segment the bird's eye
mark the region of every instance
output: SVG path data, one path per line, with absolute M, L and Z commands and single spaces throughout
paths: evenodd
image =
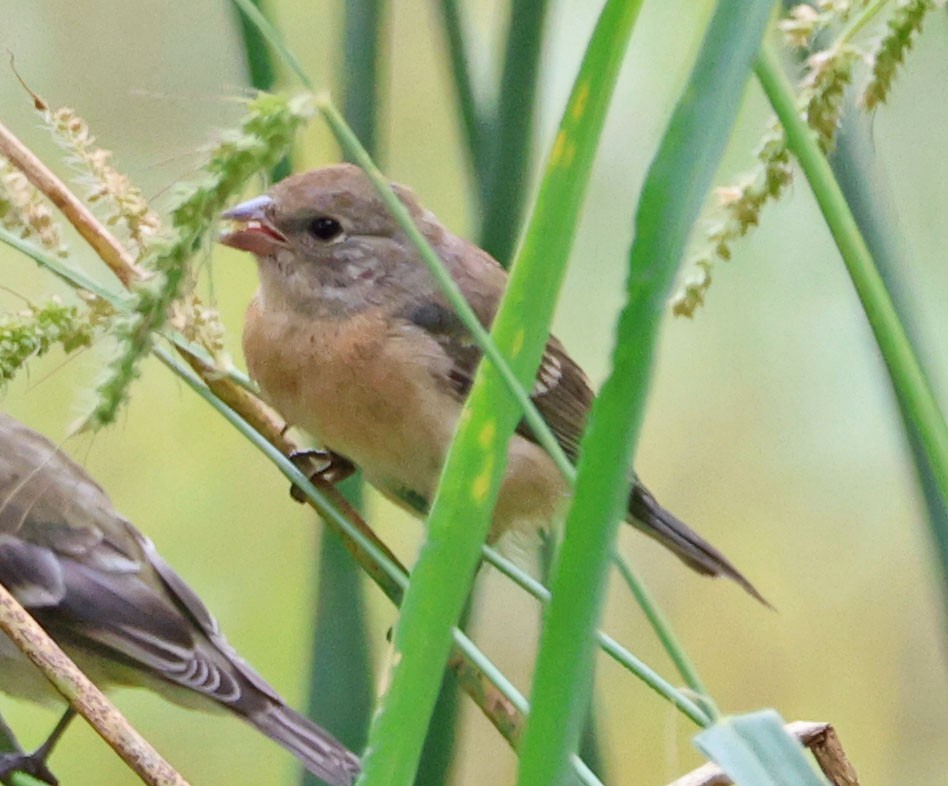
M 324 216 L 320 216 L 311 220 L 308 226 L 309 233 L 316 238 L 323 241 L 329 241 L 334 239 L 341 235 L 343 231 L 341 224 L 336 220 L 330 217 Z

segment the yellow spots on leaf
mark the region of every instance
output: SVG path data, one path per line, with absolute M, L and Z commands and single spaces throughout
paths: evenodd
M 587 80 L 576 86 L 575 99 L 570 114 L 571 120 L 578 122 L 584 113 L 590 92 L 590 86 Z
M 525 329 L 520 327 L 514 337 L 511 349 L 511 358 L 516 357 L 522 351 L 525 339 Z
M 472 484 L 471 490 L 473 502 L 481 508 L 486 502 L 490 488 L 491 482 L 489 467 L 486 467 L 474 480 Z
M 482 427 L 478 435 L 478 442 L 481 447 L 486 449 L 494 442 L 496 435 L 496 423 L 494 420 L 490 420 Z
M 494 464 L 494 458 L 491 456 L 486 456 L 481 470 L 473 480 L 471 487 L 471 496 L 473 504 L 479 507 L 483 507 L 487 502 L 491 486 Z M 486 438 L 493 440 L 495 428 L 491 422 L 478 436 L 478 441 L 481 442 Z
M 555 167 L 568 167 L 572 162 L 575 155 L 575 143 L 571 137 L 562 130 L 560 130 L 555 140 L 550 160 L 550 166 Z
M 555 139 L 551 155 L 550 162 L 550 166 L 558 166 L 563 153 L 566 138 L 565 134 L 561 129 L 558 133 Z
M 571 165 L 575 156 L 576 148 L 575 143 L 571 135 L 567 133 L 565 129 L 560 129 L 555 139 L 550 159 L 550 165 L 554 167 L 567 167 Z M 576 87 L 572 104 L 569 113 L 569 124 L 573 126 L 577 125 L 585 113 L 591 90 L 589 81 L 585 81 Z

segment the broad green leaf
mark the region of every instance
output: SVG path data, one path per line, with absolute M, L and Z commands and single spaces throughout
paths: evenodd
M 744 715 L 724 717 L 694 737 L 694 744 L 725 771 L 737 786 L 827 786 L 826 782 L 812 767 L 800 742 L 785 730 L 783 721 L 774 710 L 769 709 Z
M 594 405 L 582 447 L 574 501 L 567 518 L 565 536 L 554 570 L 551 605 L 543 632 L 531 698 L 531 710 L 522 747 L 518 786 L 556 786 L 566 782 L 570 757 L 576 751 L 593 679 L 595 627 L 599 618 L 617 529 L 627 510 L 631 462 L 641 423 L 659 321 L 689 234 L 708 191 L 735 118 L 751 68 L 773 5 L 769 0 L 740 3 L 721 0 L 711 20 L 696 63 L 648 173 L 635 218 L 635 237 L 630 254 L 627 300 L 619 319 L 612 371 Z

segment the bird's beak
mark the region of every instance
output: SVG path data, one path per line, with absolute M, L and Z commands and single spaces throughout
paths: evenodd
M 247 251 L 259 256 L 268 256 L 287 244 L 287 238 L 273 226 L 267 216 L 267 210 L 273 201 L 271 197 L 263 195 L 242 203 L 222 213 L 222 218 L 233 221 L 238 225 L 233 231 L 222 234 L 218 239 L 221 244 L 234 248 Z

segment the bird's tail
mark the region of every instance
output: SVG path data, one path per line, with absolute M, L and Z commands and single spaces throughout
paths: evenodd
M 712 576 L 725 576 L 735 581 L 751 595 L 765 605 L 771 606 L 747 578 L 718 550 L 671 513 L 660 505 L 646 488 L 636 481 L 633 486 L 629 501 L 630 522 L 669 549 L 691 568 L 700 573 Z
M 243 717 L 261 732 L 285 748 L 297 758 L 308 771 L 331 786 L 351 786 L 355 781 L 361 769 L 359 758 L 324 730 L 320 728 L 303 716 L 285 705 L 273 704 L 266 709 Z

